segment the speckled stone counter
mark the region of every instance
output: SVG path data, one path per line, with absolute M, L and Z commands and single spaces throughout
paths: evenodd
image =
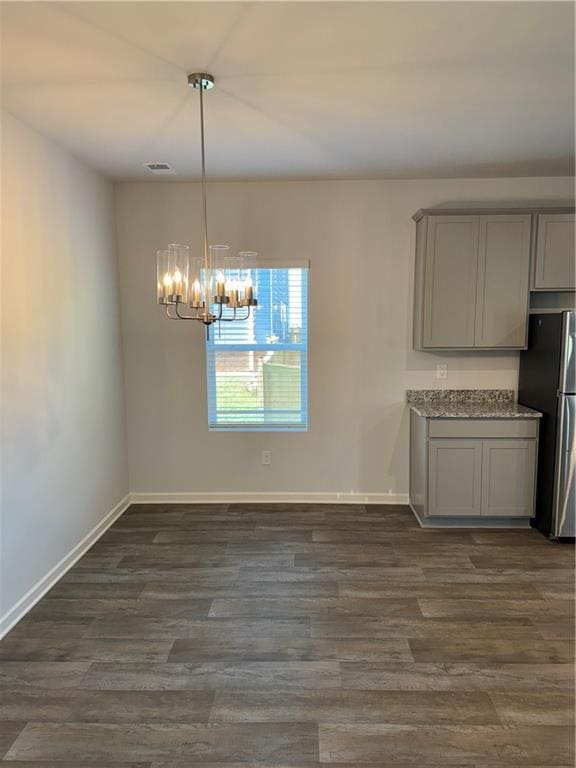
M 513 390 L 407 390 L 407 403 L 414 412 L 425 418 L 484 418 L 488 419 L 499 418 L 507 419 L 512 418 L 541 418 L 541 413 L 515 402 Z

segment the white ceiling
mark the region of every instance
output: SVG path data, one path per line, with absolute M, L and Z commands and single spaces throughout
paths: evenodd
M 141 165 L 148 161 L 168 161 L 182 179 L 198 178 L 198 94 L 187 87 L 186 72 L 206 69 L 215 75 L 217 87 L 206 95 L 209 175 L 213 178 L 302 178 L 565 175 L 574 172 L 574 4 L 550 2 L 203 2 L 3 2 L 2 7 L 2 102 L 6 109 L 64 145 L 92 165 L 115 179 L 155 178 Z

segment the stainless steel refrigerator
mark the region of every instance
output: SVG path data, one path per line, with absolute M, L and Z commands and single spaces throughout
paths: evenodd
M 518 402 L 543 412 L 540 429 L 536 510 L 533 526 L 552 539 L 574 538 L 576 530 L 576 312 L 565 312 L 534 314 L 530 316 L 528 349 L 520 354 Z

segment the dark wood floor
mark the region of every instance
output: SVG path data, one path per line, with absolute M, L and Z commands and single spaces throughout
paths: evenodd
M 0 644 L 0 757 L 23 768 L 149 768 L 251 766 L 311 768 L 328 763 L 367 768 L 470 766 L 477 768 L 573 766 L 574 668 L 573 547 L 552 544 L 533 531 L 421 531 L 406 508 L 316 505 L 156 506 L 133 506 Z

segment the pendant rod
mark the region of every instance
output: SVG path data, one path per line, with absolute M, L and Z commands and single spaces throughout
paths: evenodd
M 204 106 L 203 98 L 204 94 L 204 85 L 201 79 L 199 88 L 200 96 L 200 124 L 201 146 L 201 176 L 203 215 L 204 251 L 205 285 L 205 318 L 207 321 L 210 311 L 210 286 L 209 282 L 210 278 L 209 261 L 208 229 L 207 218 L 207 199 L 206 180 L 205 157 Z

